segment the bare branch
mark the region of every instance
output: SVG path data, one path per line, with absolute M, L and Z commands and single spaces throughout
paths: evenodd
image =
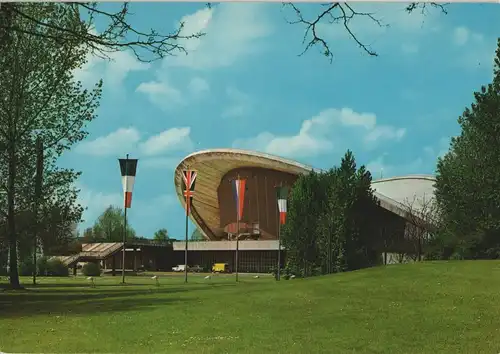
M 117 52 L 126 48 L 131 49 L 139 61 L 148 62 L 181 53 L 187 53 L 181 41 L 202 37 L 204 33 L 183 34 L 184 24 L 180 24 L 174 32 L 166 34 L 161 34 L 152 29 L 147 32 L 136 29 L 127 22 L 127 15 L 130 14 L 127 3 L 124 3 L 119 11 L 115 12 L 104 11 L 98 8 L 98 3 L 65 3 L 65 11 L 71 11 L 76 21 L 80 21 L 80 28 L 64 27 L 54 23 L 40 21 L 23 11 L 26 5 L 18 3 L 0 7 L 0 16 L 7 11 L 14 13 L 26 19 L 39 26 L 39 30 L 34 27 L 28 30 L 12 25 L 5 21 L 0 22 L 0 33 L 10 32 L 19 32 L 53 40 L 60 43 L 66 41 L 78 41 L 89 47 L 92 53 L 101 58 L 109 59 L 109 53 Z M 94 33 L 93 24 L 96 17 L 103 21 L 110 21 L 107 27 L 102 33 Z M 86 11 L 89 18 L 85 21 L 80 20 L 79 9 Z M 44 29 L 48 28 L 56 32 L 48 32 Z M 128 38 L 136 37 L 132 40 Z
M 425 244 L 432 238 L 432 234 L 436 231 L 439 225 L 439 211 L 434 198 L 430 197 L 417 198 L 415 195 L 412 200 L 406 199 L 403 203 L 407 220 L 408 221 L 405 230 L 405 235 L 414 247 L 415 254 L 414 255 L 415 260 L 421 260 Z
M 305 26 L 304 36 L 302 42 L 305 46 L 304 50 L 298 55 L 301 56 L 314 46 L 319 46 L 323 54 L 332 62 L 334 54 L 330 47 L 330 43 L 325 37 L 318 33 L 319 25 L 328 25 L 341 24 L 348 35 L 357 45 L 364 52 L 370 56 L 378 56 L 378 53 L 365 43 L 361 41 L 351 28 L 350 23 L 352 19 L 362 17 L 367 18 L 375 25 L 381 27 L 387 27 L 388 25 L 377 19 L 373 13 L 355 11 L 352 6 L 347 3 L 334 2 L 320 5 L 325 8 L 311 19 L 306 19 L 300 9 L 292 3 L 284 3 L 282 8 L 291 8 L 295 16 L 293 21 L 285 19 L 288 24 L 300 24 Z M 446 4 L 428 3 L 417 3 L 410 3 L 405 9 L 409 14 L 415 10 L 420 10 L 422 14 L 427 14 L 429 7 L 438 8 L 445 14 L 447 13 Z
M 413 11 L 418 9 L 422 14 L 427 15 L 429 7 L 438 9 L 439 10 L 444 14 L 448 14 L 447 7 L 448 3 L 441 4 L 432 2 L 428 3 L 424 2 L 414 2 L 409 4 L 406 8 L 407 13 L 412 13 Z

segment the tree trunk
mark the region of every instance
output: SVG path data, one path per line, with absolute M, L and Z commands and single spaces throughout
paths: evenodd
M 422 250 L 422 238 L 419 234 L 418 241 L 418 253 L 417 258 L 418 262 L 420 262 L 422 257 L 421 258 Z
M 10 140 L 8 148 L 8 190 L 7 194 L 8 204 L 8 213 L 7 217 L 8 225 L 9 253 L 10 258 L 9 263 L 10 286 L 14 289 L 21 289 L 19 280 L 18 267 L 17 238 L 15 221 L 15 190 L 16 168 L 16 158 L 15 143 Z

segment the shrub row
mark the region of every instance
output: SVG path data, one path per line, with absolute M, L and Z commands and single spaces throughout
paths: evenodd
M 61 260 L 57 259 L 50 259 L 47 257 L 42 257 L 37 260 L 36 270 L 38 276 L 69 276 L 69 269 Z M 34 267 L 33 263 L 33 259 L 29 258 L 19 263 L 19 274 L 22 276 L 29 276 L 33 274 Z M 100 264 L 88 262 L 90 263 L 85 264 L 81 272 L 86 276 L 100 276 L 101 272 Z
M 36 270 L 38 276 L 69 276 L 69 269 L 61 260 L 57 259 L 48 259 L 48 257 L 42 257 L 37 260 Z M 33 259 L 27 259 L 19 263 L 19 274 L 22 276 L 28 276 L 33 274 L 34 268 Z

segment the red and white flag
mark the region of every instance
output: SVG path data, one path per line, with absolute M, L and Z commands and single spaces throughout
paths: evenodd
M 183 190 L 184 196 L 186 203 L 186 215 L 189 215 L 191 210 L 192 199 L 194 194 L 195 185 L 195 181 L 197 176 L 197 172 L 192 170 L 183 170 Z
M 246 187 L 246 179 L 240 179 L 238 176 L 238 179 L 234 180 L 233 183 L 233 188 L 236 205 L 237 217 L 237 221 L 240 221 L 243 215 L 244 204 Z
M 130 208 L 131 206 L 133 188 L 135 180 L 138 159 L 130 159 L 119 159 L 120 166 L 122 179 L 122 183 L 124 195 L 124 208 Z
M 285 186 L 279 186 L 281 187 L 276 187 L 277 199 L 279 215 L 279 221 L 281 225 L 285 224 L 286 222 L 287 206 L 287 201 L 289 190 L 289 188 Z

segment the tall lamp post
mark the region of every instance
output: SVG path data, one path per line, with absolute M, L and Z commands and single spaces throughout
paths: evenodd
M 131 207 L 132 197 L 132 193 L 135 180 L 138 159 L 129 159 L 129 154 L 127 154 L 125 159 L 119 159 L 119 163 L 121 172 L 122 184 L 124 196 L 124 215 L 122 247 L 122 283 L 125 284 L 125 256 L 126 248 L 127 226 L 127 209 Z

